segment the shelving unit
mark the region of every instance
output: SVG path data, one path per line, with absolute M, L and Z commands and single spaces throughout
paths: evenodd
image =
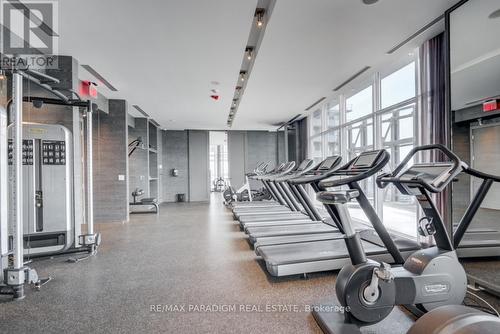
M 129 142 L 140 137 L 144 143 L 143 147 L 137 149 L 129 159 L 129 175 L 130 192 L 137 188 L 143 189 L 145 193 L 144 197 L 150 197 L 157 198 L 161 203 L 160 182 L 160 173 L 159 173 L 161 161 L 161 143 L 158 138 L 162 130 L 158 128 L 158 124 L 153 119 L 142 117 L 138 117 L 129 127 Z
M 148 177 L 149 185 L 149 197 L 159 198 L 159 182 L 158 178 L 159 176 L 159 172 L 158 145 L 158 127 L 150 120 L 148 120 L 148 167 L 149 173 Z

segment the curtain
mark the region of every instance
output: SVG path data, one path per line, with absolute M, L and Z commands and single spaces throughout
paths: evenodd
M 308 144 L 307 121 L 307 117 L 304 117 L 304 118 L 298 121 L 296 121 L 294 125 L 296 129 L 297 137 L 298 135 L 297 146 L 297 159 L 298 161 L 302 161 L 308 157 Z
M 446 51 L 445 44 L 445 35 L 442 33 L 422 44 L 419 51 L 420 65 L 420 100 L 419 131 L 420 141 L 423 145 L 428 144 L 442 144 L 450 148 L 450 115 L 446 112 L 445 99 L 446 101 L 445 78 L 446 73 L 445 64 Z M 450 211 L 449 202 L 449 191 L 447 188 L 443 193 L 436 197 L 436 203 L 445 222 L 449 224 Z M 438 152 L 429 152 L 419 157 L 424 161 L 443 161 L 444 157 Z

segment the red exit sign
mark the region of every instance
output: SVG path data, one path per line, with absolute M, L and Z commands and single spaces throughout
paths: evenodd
M 80 84 L 80 95 L 83 95 L 81 96 L 86 97 L 97 98 L 98 94 L 95 84 L 89 81 L 82 81 Z
M 490 100 L 483 103 L 483 111 L 486 112 L 490 112 L 498 110 L 500 110 L 500 100 L 496 99 L 492 100 Z

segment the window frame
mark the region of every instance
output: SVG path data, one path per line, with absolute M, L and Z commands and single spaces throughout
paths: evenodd
M 375 72 L 369 81 L 364 81 L 359 83 L 359 89 L 354 90 L 350 90 L 348 94 L 342 93 L 331 99 L 327 100 L 318 108 L 311 112 L 308 117 L 308 123 L 311 121 L 314 113 L 320 110 L 321 126 L 321 132 L 312 135 L 312 123 L 308 128 L 308 145 L 310 158 L 312 158 L 312 148 L 313 142 L 320 138 L 322 154 L 323 160 L 328 152 L 328 135 L 334 131 L 338 131 L 340 154 L 343 157 L 349 157 L 349 128 L 358 123 L 365 123 L 371 120 L 372 132 L 371 145 L 366 145 L 366 133 L 359 135 L 364 136 L 360 150 L 365 148 L 376 149 L 384 148 L 384 141 L 382 135 L 382 116 L 392 112 L 393 114 L 406 108 L 412 107 L 413 111 L 410 116 L 397 117 L 396 122 L 404 118 L 413 117 L 413 137 L 401 139 L 390 143 L 394 146 L 417 145 L 421 142 L 418 127 L 420 116 L 420 91 L 419 58 L 413 55 L 410 59 L 405 59 L 390 70 L 385 72 L 379 71 Z M 382 80 L 413 62 L 415 63 L 415 96 L 392 105 L 382 108 Z M 372 113 L 347 122 L 347 107 L 346 103 L 349 98 L 371 86 L 372 90 Z M 374 207 L 381 220 L 383 221 L 383 195 L 383 190 L 378 188 L 373 181 Z M 328 109 L 339 104 L 339 125 L 329 129 L 328 120 Z M 391 233 L 409 236 L 399 231 L 388 228 Z M 416 202 L 417 220 L 421 218 L 421 213 Z M 415 222 L 415 232 L 417 228 L 417 222 Z M 396 121 L 392 118 L 391 123 Z M 394 138 L 395 134 L 393 132 L 392 137 Z M 395 128 L 391 129 L 394 132 Z

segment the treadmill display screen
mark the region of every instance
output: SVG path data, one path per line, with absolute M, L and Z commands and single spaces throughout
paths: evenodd
M 297 169 L 298 171 L 302 171 L 303 170 L 310 164 L 310 160 L 308 159 L 305 160 L 301 163 Z
M 375 163 L 380 151 L 375 151 L 373 152 L 363 153 L 358 156 L 357 160 L 353 163 L 353 168 L 368 168 L 372 166 Z
M 331 168 L 335 162 L 336 160 L 336 158 L 327 158 L 318 168 L 318 170 L 326 170 Z
M 406 180 L 419 179 L 427 183 L 432 184 L 438 179 L 445 173 L 449 172 L 452 168 L 452 164 L 444 164 L 426 165 L 420 164 L 422 165 L 414 165 L 404 172 L 400 177 L 402 181 Z

